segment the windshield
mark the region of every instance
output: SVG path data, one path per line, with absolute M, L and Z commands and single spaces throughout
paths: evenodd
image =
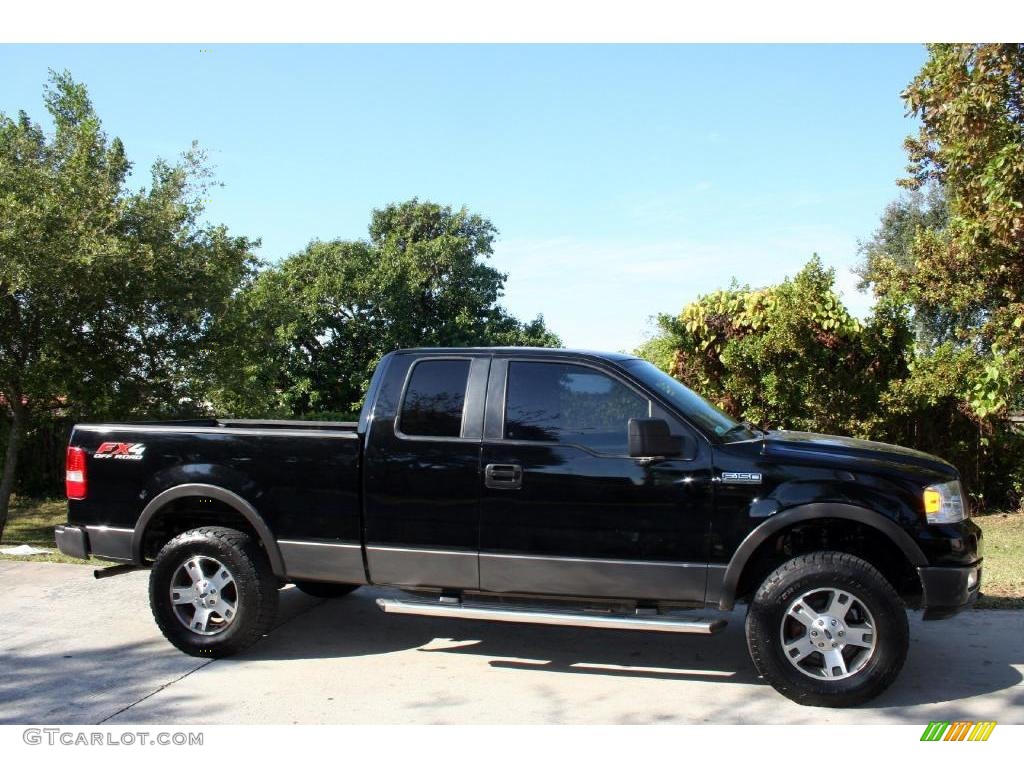
M 726 440 L 745 440 L 756 437 L 756 433 L 746 425 L 737 421 L 721 410 L 707 401 L 675 379 L 646 360 L 635 359 L 622 362 L 622 366 L 643 383 L 660 394 L 683 415 L 700 427 Z

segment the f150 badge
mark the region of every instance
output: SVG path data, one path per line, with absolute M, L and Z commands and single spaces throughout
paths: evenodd
M 142 460 L 145 449 L 145 445 L 141 443 L 103 442 L 97 449 L 93 457 L 95 459 L 110 459 L 119 460 L 138 461 Z

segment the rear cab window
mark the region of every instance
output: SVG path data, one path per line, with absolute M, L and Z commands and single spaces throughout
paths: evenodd
M 397 430 L 402 435 L 413 437 L 459 438 L 462 434 L 467 386 L 471 361 L 467 359 L 425 359 L 415 362 L 409 376 L 400 408 Z

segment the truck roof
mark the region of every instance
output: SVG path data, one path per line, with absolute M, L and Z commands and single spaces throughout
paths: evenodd
M 479 346 L 475 347 L 429 347 L 407 348 L 395 350 L 394 354 L 407 354 L 436 353 L 447 354 L 470 353 L 527 354 L 531 356 L 562 356 L 569 355 L 596 358 L 614 362 L 619 362 L 636 359 L 635 355 L 625 353 L 600 351 L 583 349 L 518 346 Z

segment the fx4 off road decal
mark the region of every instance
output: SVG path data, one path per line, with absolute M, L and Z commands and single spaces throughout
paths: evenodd
M 102 442 L 92 457 L 95 459 L 110 459 L 119 460 L 138 461 L 142 460 L 145 449 L 145 443 Z

